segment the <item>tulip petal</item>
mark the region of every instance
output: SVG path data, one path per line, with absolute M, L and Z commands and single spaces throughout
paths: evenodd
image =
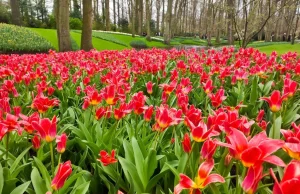
M 259 144 L 258 148 L 262 151 L 263 157 L 269 156 L 270 155 L 275 152 L 279 149 L 283 147 L 284 143 L 284 141 L 280 140 L 276 140 L 271 139 L 263 141 Z
M 248 144 L 249 146 L 250 147 L 259 145 L 260 143 L 268 138 L 266 132 L 264 131 L 256 135 L 252 138 L 251 139 Z
M 211 159 L 209 160 L 208 160 L 202 163 L 199 168 L 198 171 L 198 175 L 200 180 L 202 180 L 206 179 L 212 170 L 214 166 L 214 161 L 215 160 Z
M 287 180 L 289 180 L 293 178 L 297 178 L 300 179 L 300 161 L 294 160 L 286 167 L 285 171 L 282 181 L 283 182 Z
M 193 187 L 195 184 L 189 177 L 183 174 L 180 174 L 180 180 L 178 185 L 181 185 L 182 189 L 186 189 L 193 188 Z
M 225 180 L 221 175 L 217 174 L 212 174 L 207 177 L 202 185 L 204 187 L 212 183 L 221 182 L 219 183 L 224 183 L 225 181 Z
M 288 180 L 286 181 L 281 183 L 281 189 L 283 194 L 299 194 L 300 192 L 300 186 L 299 188 L 300 183 L 300 179 L 294 178 L 290 180 Z
M 262 151 L 257 147 L 252 147 L 250 148 L 249 148 L 243 152 L 242 151 L 241 158 L 242 162 L 244 166 L 249 167 L 253 165 L 260 160 L 262 153 Z
M 275 165 L 278 166 L 285 167 L 286 165 L 280 158 L 274 155 L 270 155 L 272 156 L 269 156 L 263 159 L 264 161 Z

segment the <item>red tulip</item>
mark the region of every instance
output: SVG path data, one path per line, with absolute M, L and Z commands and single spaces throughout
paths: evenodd
M 212 91 L 214 87 L 213 85 L 213 81 L 211 79 L 207 80 L 207 81 L 203 86 L 203 88 L 206 94 L 210 94 Z
M 217 147 L 217 144 L 213 141 L 211 139 L 207 139 L 203 144 L 203 145 L 200 152 L 201 158 L 201 159 L 205 160 L 209 160 L 212 159 Z
M 191 143 L 190 138 L 188 133 L 187 132 L 184 136 L 182 143 L 183 148 L 184 152 L 188 153 L 191 152 L 192 147 L 191 149 Z
M 273 189 L 273 194 L 299 194 L 300 192 L 300 186 L 299 188 L 300 182 L 300 161 L 299 161 L 294 160 L 290 162 L 285 169 L 285 171 L 282 179 L 280 183 L 278 181 L 272 169 L 270 169 L 270 173 L 273 178 L 275 181 L 275 183 Z
M 139 92 L 134 94 L 133 94 L 131 103 L 130 103 L 132 108 L 133 108 L 134 113 L 138 115 L 142 114 L 144 112 L 144 108 L 146 99 L 146 96 L 143 95 L 143 92 Z
M 49 87 L 48 90 L 48 96 L 52 96 L 55 91 L 56 90 L 52 87 Z
M 244 180 L 242 183 L 242 187 L 245 192 L 245 193 L 250 194 L 254 194 L 256 191 L 259 183 L 263 176 L 263 166 L 260 164 L 256 164 L 258 165 L 252 166 L 249 168 Z
M 170 83 L 172 84 L 160 84 L 160 87 L 164 89 L 162 90 L 168 95 L 170 95 L 175 88 L 177 84 L 177 81 L 175 80 Z
M 66 134 L 64 133 L 60 136 L 56 136 L 57 150 L 57 152 L 61 154 L 65 152 L 67 139 L 68 139 Z
M 147 92 L 148 94 L 152 94 L 153 92 L 153 86 L 154 84 L 150 81 L 146 83 Z
M 4 124 L 0 123 L 0 140 L 2 140 L 4 136 L 5 136 L 8 131 L 7 125 L 6 127 Z
M 103 92 L 103 96 L 105 100 L 108 105 L 115 105 L 118 100 L 118 98 L 114 96 L 116 96 L 116 86 L 114 85 L 110 85 L 108 86 L 105 88 L 104 88 Z
M 186 111 L 185 113 L 184 124 L 189 127 L 190 127 L 192 126 L 188 126 L 189 122 L 193 123 L 193 125 L 198 126 L 198 125 L 202 118 L 202 113 L 200 109 L 197 109 L 193 106 L 195 105 L 191 105 Z
M 288 153 L 288 155 L 292 158 L 299 160 L 300 160 L 300 125 L 298 126 L 294 123 L 292 123 L 292 125 L 294 129 L 294 131 L 290 130 L 281 130 L 281 132 L 284 137 L 286 141 L 286 142 L 283 147 L 283 150 Z
M 19 116 L 21 112 L 21 107 L 20 106 L 16 106 L 14 107 L 13 108 L 14 112 L 17 117 L 19 117 Z
M 228 147 L 232 155 L 237 159 L 241 160 L 241 161 L 245 167 L 249 167 L 253 166 L 258 163 L 265 162 L 271 163 L 280 166 L 285 166 L 285 163 L 278 157 L 274 155 L 270 155 L 282 147 L 285 143 L 281 140 L 276 140 L 268 138 L 265 131 L 262 132 L 254 136 L 249 142 L 243 133 L 237 129 L 231 128 L 228 132 L 227 139 L 230 143 L 225 143 L 217 141 L 216 142 L 218 145 Z
M 187 176 L 183 174 L 180 174 L 180 179 L 179 184 L 175 186 L 174 190 L 174 194 L 178 194 L 184 189 L 189 189 L 190 193 L 192 193 L 194 191 L 201 193 L 200 189 L 206 188 L 205 187 L 210 184 L 218 182 L 223 183 L 225 182 L 224 178 L 221 175 L 217 174 L 210 174 L 214 166 L 214 162 L 213 160 L 209 160 L 204 162 L 200 165 L 200 166 L 198 170 L 198 175 L 195 179 L 195 182 L 193 181 Z
M 28 117 L 22 114 L 19 115 L 22 120 L 21 122 L 20 120 L 20 123 L 23 127 L 26 132 L 30 134 L 32 134 L 34 130 L 33 125 L 32 127 L 32 122 L 34 121 L 39 122 L 39 114 L 38 112 L 34 112 L 32 115 L 28 116 Z
M 119 108 L 115 108 L 114 111 L 114 118 L 117 120 L 119 120 L 123 118 L 128 114 L 130 113 L 132 109 L 131 108 L 128 104 L 124 103 L 122 103 Z
M 48 118 L 40 119 L 39 122 L 35 121 L 32 122 L 32 127 L 39 132 L 40 135 L 42 139 L 44 139 L 47 143 L 51 142 L 55 139 L 57 127 L 56 126 L 56 116 L 54 116 L 50 122 L 50 119 Z
M 71 161 L 67 161 L 67 162 L 59 164 L 59 166 L 56 174 L 51 183 L 51 188 L 54 190 L 58 190 L 63 187 L 64 184 L 67 178 L 71 175 L 72 171 Z
M 209 96 L 211 100 L 212 106 L 217 107 L 215 108 L 219 107 L 226 98 L 226 96 L 224 96 L 225 92 L 224 89 L 221 89 L 217 91 L 216 94 L 210 94 Z
M 146 109 L 146 110 L 144 114 L 144 119 L 146 122 L 150 122 L 151 120 L 154 108 L 152 105 L 150 106 Z
M 95 117 L 96 120 L 98 120 L 104 116 L 107 112 L 107 108 L 103 107 L 100 107 L 100 108 L 96 110 Z
M 36 150 L 40 148 L 40 137 L 36 135 L 32 138 L 32 144 L 34 149 Z
M 158 125 L 162 131 L 169 127 L 169 126 L 177 124 L 181 121 L 181 117 L 182 111 L 174 109 L 175 108 L 169 109 L 168 106 L 159 106 L 161 107 L 157 107 L 155 119 Z
M 202 121 L 201 120 L 198 124 L 198 126 L 196 126 L 191 122 L 188 120 L 187 119 L 188 125 L 190 128 L 192 133 L 192 137 L 194 141 L 198 142 L 202 142 L 206 140 L 208 138 L 212 136 L 218 135 L 220 133 L 212 131 L 214 130 L 211 127 L 208 131 L 207 125 Z
M 297 90 L 298 83 L 297 82 L 287 78 L 284 81 L 284 95 L 288 94 L 287 95 L 287 97 L 291 97 L 294 96 L 294 95 Z
M 258 122 L 262 121 L 263 118 L 265 113 L 264 110 L 260 110 L 258 116 L 257 114 L 256 121 Z
M 281 109 L 281 105 L 283 100 L 288 94 L 286 94 L 282 96 L 281 97 L 280 91 L 277 90 L 273 91 L 273 92 L 269 98 L 265 97 L 262 97 L 261 99 L 268 102 L 270 109 L 273 112 L 277 112 Z
M 8 128 L 8 132 L 10 132 L 14 130 L 18 130 L 19 133 L 23 132 L 21 130 L 21 128 L 18 121 L 18 117 L 14 115 L 7 113 L 6 115 L 6 119 L 2 121 L 1 120 L 2 124 L 3 124 Z
M 55 98 L 53 99 L 48 99 L 50 98 L 43 96 L 42 94 L 40 95 L 39 95 L 35 97 L 31 106 L 33 109 L 37 109 L 39 113 L 45 113 L 48 109 L 59 105 L 59 100 Z
M 99 154 L 100 156 L 101 157 L 97 160 L 99 161 L 105 166 L 107 166 L 111 164 L 115 163 L 119 160 L 115 159 L 115 150 L 113 150 L 111 151 L 111 155 L 109 155 L 106 151 L 102 150 L 101 150 Z

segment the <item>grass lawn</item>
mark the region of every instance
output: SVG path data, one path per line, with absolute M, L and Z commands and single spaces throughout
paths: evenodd
M 34 28 L 29 28 L 29 29 L 34 31 L 46 39 L 50 42 L 51 42 L 51 43 L 56 50 L 58 50 L 58 47 L 57 34 L 56 30 L 50 29 Z
M 133 38 L 134 37 L 126 35 L 118 34 L 107 34 L 104 36 L 109 36 L 112 40 L 112 41 L 116 41 L 125 43 L 130 48 L 131 48 L 130 43 L 131 41 L 136 40 L 141 40 L 145 42 L 146 42 L 147 46 L 150 47 L 154 47 L 163 48 L 167 46 L 160 41 L 155 40 L 149 41 L 147 41 L 145 37 L 143 37 L 137 36 Z M 105 33 L 101 32 L 93 31 L 95 32 L 93 32 L 95 35 L 102 36 L 100 35 Z M 116 40 L 113 40 L 114 38 Z
M 297 51 L 299 55 L 300 53 L 300 45 L 299 43 L 297 44 L 292 45 L 290 44 L 277 44 L 266 46 L 260 47 L 256 49 L 258 49 L 262 52 L 265 52 L 266 54 L 270 54 L 273 52 L 271 51 L 276 51 L 277 53 L 281 55 L 282 54 L 289 52 L 289 51 L 293 52 Z
M 126 48 L 126 47 L 107 41 L 96 38 L 93 38 L 92 40 L 94 48 L 98 50 L 121 50 Z M 51 43 L 58 51 L 58 43 L 56 31 L 55 29 L 49 29 L 33 28 L 29 28 L 32 30 L 36 32 L 51 42 Z M 81 34 L 73 32 L 70 34 L 80 48 L 81 40 Z

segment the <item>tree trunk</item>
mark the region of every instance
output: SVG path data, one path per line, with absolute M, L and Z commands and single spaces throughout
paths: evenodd
M 234 8 L 235 4 L 234 0 L 227 0 L 227 11 L 228 9 L 227 16 L 227 32 L 228 44 L 230 45 L 234 45 L 234 26 L 233 28 L 234 24 Z
M 165 18 L 165 26 L 164 41 L 165 44 L 170 45 L 171 37 L 171 24 L 172 8 L 172 0 L 168 0 L 167 12 Z
M 212 34 L 212 29 L 213 25 L 212 24 L 212 13 L 213 9 L 212 11 L 213 7 L 212 0 L 209 0 L 208 3 L 207 19 L 207 42 L 208 46 L 212 46 L 211 40 Z
M 106 27 L 106 31 L 110 31 L 110 17 L 109 4 L 109 0 L 105 0 L 105 13 Z
M 165 21 L 165 0 L 162 0 L 163 9 L 162 12 L 162 16 L 161 27 L 162 29 L 161 28 L 162 35 L 164 35 L 164 31 Z
M 116 4 L 115 0 L 113 0 L 113 7 L 114 21 L 114 31 L 116 31 L 116 9 L 115 2 Z
M 20 12 L 19 1 L 17 0 L 10 0 L 11 11 L 12 15 L 12 23 L 19 26 L 21 25 L 21 21 Z
M 151 31 L 150 27 L 151 15 L 150 4 L 149 0 L 146 0 L 146 22 L 147 34 L 146 39 L 149 41 L 151 41 L 151 34 L 150 36 Z
M 135 21 L 136 18 L 134 17 L 136 13 L 136 0 L 130 0 L 131 4 L 131 18 L 132 32 L 132 37 L 135 37 L 135 23 L 136 19 Z
M 160 27 L 159 29 L 160 25 L 160 7 L 161 9 L 160 4 L 160 0 L 156 0 L 156 27 L 158 34 L 160 31 Z
M 59 0 L 57 1 L 58 17 L 58 31 L 59 49 L 60 52 L 63 52 L 72 50 L 71 47 L 71 39 L 69 29 L 69 1 L 67 0 Z
M 143 0 L 137 0 L 138 2 L 138 34 L 141 35 L 142 35 L 143 25 Z
M 117 22 L 118 21 L 117 23 L 119 27 L 120 19 L 120 4 L 119 0 L 117 0 L 117 5 L 118 15 L 117 19 L 118 18 Z
M 93 11 L 92 4 L 92 0 L 83 0 L 83 22 L 81 38 L 81 49 L 87 51 L 93 49 L 92 40 L 92 15 Z

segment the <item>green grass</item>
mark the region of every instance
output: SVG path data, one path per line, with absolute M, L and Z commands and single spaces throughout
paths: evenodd
M 290 51 L 293 52 L 298 52 L 296 53 L 300 54 L 300 45 L 299 43 L 297 44 L 292 45 L 290 44 L 276 44 L 267 46 L 259 47 L 258 49 L 262 52 L 267 53 L 265 54 L 270 54 L 273 52 L 271 51 L 275 51 L 279 54 L 283 54 L 286 53 Z
M 125 46 L 119 45 L 108 41 L 93 37 L 92 41 L 93 43 L 94 48 L 98 50 L 121 50 L 126 48 Z M 29 28 L 32 30 L 36 32 L 46 39 L 51 42 L 51 43 L 57 51 L 58 49 L 58 45 L 57 34 L 55 29 L 49 29 L 33 28 Z M 80 33 L 72 32 L 71 30 L 71 34 L 70 32 L 72 38 L 77 44 L 80 48 L 81 40 L 81 35 Z
M 121 42 L 127 45 L 128 45 L 129 48 L 131 48 L 130 43 L 131 41 L 136 40 L 141 40 L 145 42 L 146 42 L 147 46 L 150 47 L 154 47 L 163 48 L 167 46 L 163 43 L 163 42 L 155 40 L 149 41 L 147 41 L 145 37 L 143 37 L 137 36 L 133 38 L 134 37 L 126 35 L 118 34 L 108 34 L 111 36 L 117 41 Z M 102 33 L 103 35 L 103 32 L 95 32 L 92 34 L 96 35 L 101 36 Z
M 56 30 L 50 29 L 34 28 L 28 28 L 31 30 L 37 33 L 41 36 L 48 40 L 53 46 L 57 51 L 58 49 L 58 45 L 57 34 Z

